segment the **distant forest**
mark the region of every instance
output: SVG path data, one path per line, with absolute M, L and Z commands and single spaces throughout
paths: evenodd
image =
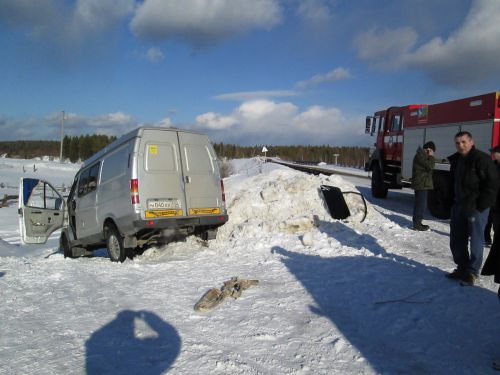
M 310 163 L 324 162 L 328 164 L 336 164 L 352 167 L 364 167 L 365 162 L 368 160 L 369 148 L 365 147 L 348 146 L 334 147 L 325 145 L 321 146 L 305 146 L 299 145 L 277 146 L 272 146 L 266 145 L 267 153 L 267 157 L 278 157 L 283 160 Z M 222 158 L 225 157 L 229 159 L 248 158 L 260 155 L 265 155 L 262 151 L 264 145 L 254 146 L 240 146 L 231 144 L 215 143 L 214 147 L 218 156 Z
M 0 142 L 0 154 L 10 158 L 17 158 L 28 159 L 45 156 L 56 157 L 60 156 L 60 141 L 49 141 L 41 140 L 39 141 L 6 141 Z M 117 138 L 103 135 L 85 135 L 83 136 L 77 136 L 73 137 L 65 136 L 63 140 L 63 159 L 67 159 L 73 162 L 84 161 Z
M 353 147 L 309 146 L 290 145 L 286 146 L 272 146 L 266 145 L 268 157 L 278 157 L 284 160 L 315 163 L 322 162 L 333 165 L 336 161 L 339 165 L 355 167 L 362 167 L 367 160 L 369 149 L 365 147 Z M 0 154 L 7 157 L 29 159 L 42 156 L 59 157 L 60 153 L 60 141 L 43 141 L 6 141 L 0 142 Z M 66 136 L 63 142 L 63 158 L 75 162 L 84 161 L 117 138 L 103 135 L 85 135 L 72 137 Z M 242 146 L 231 144 L 215 143 L 214 147 L 219 158 L 235 159 L 240 158 L 248 158 L 263 155 L 262 146 Z

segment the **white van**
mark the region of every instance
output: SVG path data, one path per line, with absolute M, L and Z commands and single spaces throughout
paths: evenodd
M 121 137 L 84 162 L 76 175 L 66 202 L 58 191 L 47 181 L 22 177 L 20 185 L 19 208 L 21 237 L 24 243 L 44 243 L 52 232 L 62 227 L 60 245 L 66 257 L 89 255 L 92 250 L 107 246 L 110 260 L 123 262 L 133 250 L 141 250 L 145 245 L 166 243 L 178 236 L 194 234 L 206 240 L 215 238 L 218 227 L 224 224 L 228 219 L 225 203 L 224 189 L 218 166 L 216 154 L 207 136 L 200 133 L 169 128 L 140 127 Z

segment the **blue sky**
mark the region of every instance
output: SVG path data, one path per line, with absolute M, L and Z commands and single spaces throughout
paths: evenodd
M 417 103 L 433 103 L 500 90 L 500 0 L 356 0 L 0 0 L 0 140 L 60 139 L 61 110 L 65 111 L 65 132 L 70 135 L 95 134 L 121 135 L 139 125 L 172 126 L 206 132 L 213 141 L 249 145 L 293 144 L 366 145 L 372 142 L 364 133 L 364 117 L 384 107 Z

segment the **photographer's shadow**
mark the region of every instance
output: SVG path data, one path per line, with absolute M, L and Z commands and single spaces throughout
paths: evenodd
M 115 319 L 93 333 L 86 343 L 86 374 L 135 374 L 152 375 L 164 373 L 172 364 L 179 354 L 181 346 L 181 339 L 176 329 L 153 313 L 148 311 L 137 311 L 125 310 L 118 313 Z

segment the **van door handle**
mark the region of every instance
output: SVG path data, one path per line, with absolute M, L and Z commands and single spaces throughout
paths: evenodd
M 185 183 L 190 183 L 191 181 L 191 177 L 189 176 L 185 176 Z

